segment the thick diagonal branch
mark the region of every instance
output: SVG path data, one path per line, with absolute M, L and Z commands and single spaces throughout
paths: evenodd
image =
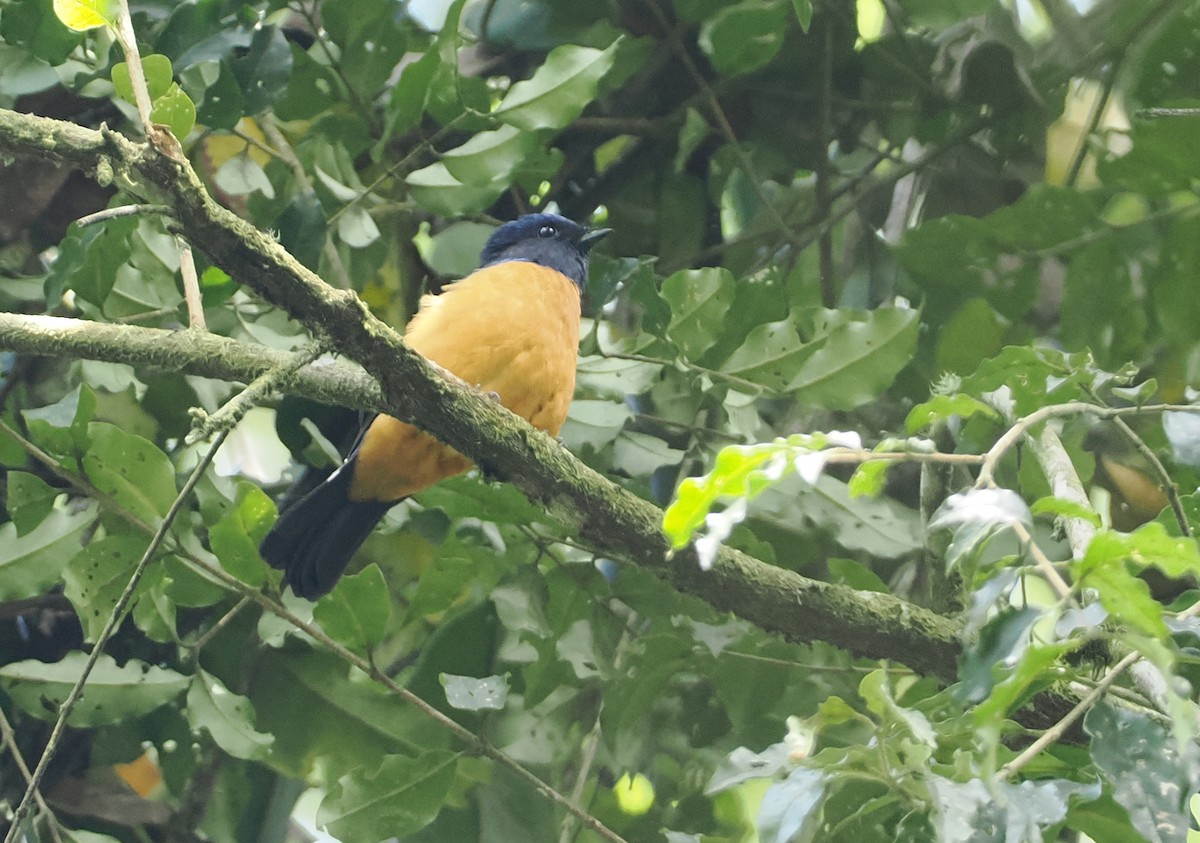
M 511 482 L 550 512 L 563 526 L 613 556 L 647 566 L 681 590 L 794 641 L 822 640 L 861 655 L 899 661 L 922 673 L 953 679 L 959 650 L 957 623 L 891 596 L 861 592 L 812 580 L 724 548 L 711 571 L 701 571 L 690 550 L 672 556 L 660 528 L 661 511 L 583 465 L 562 447 L 498 405 L 439 374 L 425 359 L 407 349 L 399 335 L 370 314 L 353 293 L 331 289 L 273 240 L 213 201 L 190 168 L 113 133 L 93 131 L 69 124 L 0 109 L 0 154 L 33 156 L 65 162 L 103 183 L 115 183 L 139 199 L 167 206 L 183 234 L 232 277 L 295 317 L 377 378 L 381 391 L 374 406 L 431 432 L 478 463 L 489 474 Z M 247 366 L 237 379 L 246 381 L 277 362 L 262 349 L 263 363 Z M 175 351 L 188 358 L 187 344 L 200 339 L 184 334 Z M 180 368 L 198 372 L 204 353 L 198 350 L 193 361 Z M 299 377 L 295 389 L 306 394 L 314 383 Z M 257 354 L 242 345 L 238 354 Z

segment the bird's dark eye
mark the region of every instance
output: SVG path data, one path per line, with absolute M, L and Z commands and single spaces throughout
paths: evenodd
M 538 231 L 538 235 L 540 238 L 547 239 L 554 237 L 557 233 L 557 229 L 551 225 L 543 225 Z

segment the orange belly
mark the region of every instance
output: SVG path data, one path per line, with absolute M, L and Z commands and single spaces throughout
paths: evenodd
M 555 436 L 564 422 L 574 390 L 579 331 L 580 299 L 578 288 L 564 275 L 535 263 L 512 261 L 481 269 L 451 286 L 439 297 L 425 297 L 405 336 L 409 346 L 483 392 L 498 395 L 502 404 L 537 428 Z M 377 415 L 362 438 L 356 457 L 349 497 L 355 501 L 396 501 L 470 468 L 470 461 L 432 436 L 389 416 Z

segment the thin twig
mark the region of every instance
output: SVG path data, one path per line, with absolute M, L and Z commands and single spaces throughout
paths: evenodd
M 252 602 L 248 597 L 244 596 L 214 624 L 193 642 L 187 646 L 193 659 L 198 657 L 203 648 L 218 634 L 243 610 Z
M 142 578 L 191 492 L 202 477 L 227 435 L 222 431 L 201 458 L 168 510 L 105 623 L 83 667 L 79 678 L 62 704 L 45 748 L 21 800 L 13 814 L 13 824 L 5 839 L 5 843 L 15 843 L 21 818 L 28 810 L 32 797 L 56 752 L 66 726 L 66 721 L 82 695 L 86 682 L 130 604 Z
M 343 661 L 361 671 L 384 686 L 388 691 L 416 708 L 479 753 L 508 768 L 541 795 L 578 817 L 585 826 L 610 843 L 628 843 L 622 837 L 485 739 L 475 735 L 410 691 L 398 684 L 374 665 L 329 637 L 322 629 L 298 617 L 281 604 L 229 574 L 223 569 L 197 557 L 186 548 L 173 541 L 173 550 L 187 565 L 209 577 L 311 636 Z M 102 506 L 145 532 L 159 532 L 126 509 L 109 496 L 98 491 L 85 479 L 65 469 L 52 457 L 0 420 L 0 431 L 11 437 L 28 453 L 82 493 L 97 500 Z M 206 454 L 210 461 L 225 434 L 220 434 L 220 438 Z M 95 646 L 97 651 L 103 646 L 99 638 Z M 198 472 L 191 476 L 199 480 Z M 6 838 L 5 843 L 14 843 Z
M 191 247 L 181 238 L 177 238 L 179 250 L 180 266 L 185 299 L 189 320 L 189 327 L 195 330 L 203 331 L 207 330 L 203 304 L 197 272 Z
M 137 108 L 142 127 L 148 139 L 152 138 L 154 134 L 151 118 L 152 105 L 132 23 L 128 0 L 119 0 L 118 17 L 115 33 L 124 53 Z
M 18 769 L 28 786 L 32 786 L 32 775 L 22 754 L 17 743 L 14 729 L 0 706 L 0 748 L 8 747 Z M 59 833 L 57 818 L 46 802 L 39 788 L 33 788 L 34 797 L 42 816 L 46 818 L 48 827 L 53 843 L 64 843 Z
M 1034 559 L 1038 569 L 1054 588 L 1062 600 L 1068 600 L 1072 597 L 1073 591 L 1071 587 L 1059 573 L 1053 564 L 1037 544 L 1025 525 L 1019 521 L 1013 524 L 1013 530 L 1019 540 Z
M 822 36 L 818 114 L 818 137 L 820 149 L 816 172 L 816 211 L 822 218 L 827 216 L 832 208 L 829 150 L 832 133 L 831 103 L 833 80 L 833 58 L 832 19 L 822 16 L 820 24 Z M 824 229 L 818 241 L 820 279 L 823 305 L 827 308 L 836 307 L 837 295 L 834 280 L 833 247 L 832 229 Z
M 76 225 L 83 227 L 111 219 L 133 215 L 169 215 L 171 210 L 168 206 L 153 204 L 129 204 L 101 210 L 76 219 Z
M 313 184 L 297 155 L 271 115 L 266 113 L 258 122 L 264 134 L 275 147 L 275 153 L 290 167 L 297 182 L 304 192 L 313 191 Z M 322 246 L 322 253 L 334 276 L 338 286 L 344 289 L 352 289 L 352 282 L 335 244 L 329 236 L 325 236 Z M 326 224 L 332 228 L 332 217 Z
M 215 431 L 227 432 L 233 429 L 251 408 L 261 403 L 265 397 L 274 391 L 285 389 L 297 371 L 313 362 L 322 352 L 322 344 L 315 342 L 298 352 L 287 362 L 266 372 L 259 376 L 211 415 L 197 409 L 193 409 L 195 425 L 185 438 L 185 444 L 191 444 L 206 439 Z

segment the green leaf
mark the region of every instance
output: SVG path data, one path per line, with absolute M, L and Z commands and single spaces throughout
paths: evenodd
M 396 698 L 375 683 L 352 681 L 346 664 L 331 654 L 315 651 L 291 641 L 282 649 L 265 651 L 248 694 L 255 705 L 257 729 L 276 736 L 269 760 L 273 767 L 294 776 L 304 776 L 318 758 L 334 776 L 366 764 L 376 764 L 389 753 L 417 751 L 421 747 L 444 747 L 447 734 L 411 706 L 399 705 Z
M 242 89 L 246 115 L 256 115 L 270 107 L 287 86 L 292 67 L 292 55 L 286 40 L 278 26 L 268 25 L 256 28 L 248 49 L 230 59 L 233 71 Z
M 707 121 L 695 108 L 687 107 L 685 115 L 684 123 L 680 130 L 677 150 L 674 160 L 674 172 L 683 173 L 691 156 L 704 140 L 710 135 L 712 130 Z
M 486 185 L 496 181 L 509 179 L 538 147 L 537 135 L 521 130 L 511 125 L 506 125 L 496 130 L 475 134 L 466 142 L 443 153 L 441 159 L 450 175 L 465 184 Z
M 254 727 L 254 708 L 249 699 L 231 692 L 220 680 L 198 668 L 189 687 L 185 712 L 192 729 L 196 733 L 207 732 L 218 746 L 229 755 L 246 760 L 261 760 L 266 758 L 274 741 L 274 736 L 257 731 Z
M 159 54 L 142 56 L 142 65 L 149 95 L 152 102 L 166 94 L 174 86 L 172 64 L 167 56 Z M 123 61 L 113 66 L 111 73 L 114 88 L 120 97 L 130 103 L 136 103 L 136 100 L 128 64 Z
M 827 562 L 831 582 L 844 584 L 857 590 L 889 594 L 890 590 L 882 579 L 867 566 L 855 560 L 837 557 L 831 557 Z
M 633 413 L 626 403 L 605 400 L 577 399 L 571 405 L 568 417 L 560 433 L 563 441 L 571 451 L 578 451 L 586 447 L 598 450 L 615 441 L 627 422 L 633 418 Z
M 58 496 L 62 494 L 61 490 L 52 487 L 39 477 L 28 472 L 12 471 L 7 474 L 7 509 L 16 527 L 18 537 L 27 534 L 43 521 L 50 513 Z
M 176 672 L 131 659 L 121 667 L 109 655 L 100 655 L 85 687 L 85 692 L 67 720 L 68 725 L 79 727 L 101 726 L 143 716 L 178 697 L 188 686 L 188 678 Z M 56 663 L 27 660 L 0 666 L 0 686 L 19 707 L 42 720 L 52 721 L 58 716 L 59 708 L 80 676 L 88 655 L 74 650 Z
M 186 138 L 196 123 L 196 107 L 191 99 L 178 84 L 172 84 L 166 93 L 154 101 L 150 117 L 152 123 L 166 125 L 178 139 Z
M 445 690 L 447 703 L 454 708 L 467 711 L 496 710 L 503 710 L 509 689 L 505 677 L 497 675 L 481 678 L 441 673 L 439 679 Z
M 908 414 L 905 424 L 907 432 L 914 433 L 923 430 L 936 423 L 947 421 L 955 417 L 964 419 L 980 414 L 998 420 L 1001 416 L 995 409 L 976 398 L 962 393 L 951 395 L 938 395 L 923 403 L 915 406 Z
M 363 651 L 380 642 L 386 633 L 391 611 L 391 605 L 387 584 L 379 567 L 371 563 L 358 574 L 341 577 L 331 593 L 320 600 L 314 608 L 313 617 L 331 637 L 355 651 Z
M 1091 758 L 1112 786 L 1113 798 L 1125 808 L 1134 827 L 1148 841 L 1186 840 L 1189 836 L 1188 798 L 1196 789 L 1194 774 L 1198 759 L 1195 748 L 1189 743 L 1186 756 L 1181 756 L 1169 733 L 1140 712 L 1121 709 L 1102 701 L 1087 712 L 1083 726 L 1091 736 Z
M 268 200 L 274 197 L 274 189 L 265 171 L 248 153 L 233 156 L 219 167 L 213 177 L 214 181 L 221 191 L 232 196 L 243 196 L 258 191 Z
M 892 383 L 896 376 L 907 364 L 915 350 L 920 322 L 918 311 L 892 308 L 861 313 L 857 319 L 844 311 L 825 311 L 817 317 L 823 334 L 821 345 L 804 363 L 799 372 L 786 387 L 798 401 L 829 409 L 851 409 L 876 398 Z
M 78 31 L 83 31 L 102 26 L 115 26 L 119 11 L 117 0 L 54 0 L 53 4 L 54 10 L 60 21 L 69 28 Z
M 793 316 L 784 320 L 760 324 L 750 331 L 745 340 L 730 356 L 721 367 L 721 371 L 777 391 L 783 391 L 798 375 L 803 365 L 821 347 L 816 343 L 801 342 Z
M 435 750 L 412 758 L 395 755 L 387 756 L 377 771 L 369 772 L 363 768 L 341 778 L 329 791 L 318 812 L 317 823 L 339 838 L 369 843 L 411 835 L 432 822 L 440 811 L 455 777 L 457 754 Z
M 595 97 L 599 83 L 612 67 L 616 52 L 621 42 L 619 38 L 604 50 L 567 44 L 555 47 L 530 79 L 514 84 L 494 112 L 493 116 L 523 131 L 531 132 L 543 129 L 559 129 L 571 123 Z
M 800 767 L 792 771 L 785 780 L 772 785 L 764 796 L 757 816 L 758 836 L 763 843 L 814 843 L 823 823 L 822 806 L 826 798 L 827 778 L 824 771 Z
M 210 546 L 219 559 L 222 568 L 253 587 L 261 586 L 266 579 L 267 567 L 258 554 L 258 546 L 275 520 L 275 507 L 269 498 L 255 485 L 243 481 L 238 483 L 234 504 L 210 530 L 209 537 Z
M 485 184 L 465 184 L 454 177 L 443 162 L 435 163 L 410 173 L 405 180 L 414 201 L 430 211 L 450 217 L 481 211 L 497 199 L 507 186 L 507 180 L 499 180 Z
M 42 0 L 18 0 L 6 4 L 0 19 L 0 39 L 12 45 L 22 47 L 38 58 L 52 65 L 62 64 L 81 40 L 81 36 L 64 25 L 53 9 Z
M 647 477 L 660 467 L 679 464 L 684 459 L 685 451 L 670 447 L 663 439 L 634 431 L 623 430 L 615 440 L 612 460 L 614 468 L 632 477 Z
M 0 525 L 0 600 L 14 600 L 33 597 L 45 593 L 58 581 L 68 563 L 80 549 L 83 535 L 92 525 L 98 512 L 94 502 L 81 510 L 75 511 L 68 507 L 56 508 L 29 533 L 19 537 L 13 521 Z
M 74 607 L 85 632 L 85 640 L 95 642 L 114 609 L 149 541 L 145 536 L 128 534 L 110 534 L 91 543 L 71 559 L 64 574 L 65 595 Z
M 744 2 L 725 6 L 720 12 L 704 23 L 698 42 L 720 74 L 730 76 L 747 72 L 763 65 L 772 60 L 782 45 L 786 29 L 787 5 L 781 0 L 748 0 Z
M 663 282 L 661 295 L 671 306 L 672 314 L 667 330 L 668 337 L 673 340 L 687 359 L 696 360 L 717 341 L 722 323 L 734 297 L 734 278 L 728 271 L 720 268 L 685 269 L 675 273 Z
M 174 469 L 168 457 L 151 442 L 106 422 L 93 422 L 87 426 L 91 444 L 83 458 L 83 466 L 90 481 L 101 491 L 111 496 L 119 503 L 145 522 L 155 524 L 166 514 L 177 494 Z
M 794 10 L 801 28 L 806 33 L 809 29 L 813 14 L 813 6 L 811 0 L 792 0 Z

